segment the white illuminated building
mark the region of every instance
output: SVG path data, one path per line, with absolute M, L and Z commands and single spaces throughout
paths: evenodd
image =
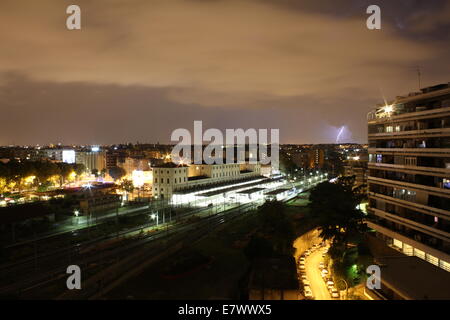
M 274 187 L 282 182 L 270 179 L 261 175 L 261 166 L 259 163 L 253 164 L 245 163 L 239 164 L 235 163 L 227 164 L 201 164 L 197 165 L 193 164 L 189 166 L 182 164 L 166 163 L 162 165 L 153 167 L 153 182 L 152 186 L 153 196 L 157 199 L 163 199 L 168 200 L 175 204 L 189 203 L 204 200 L 204 205 L 217 203 L 221 201 L 236 201 L 245 202 L 244 197 L 251 198 L 262 194 L 261 190 L 255 190 L 255 194 L 249 193 L 238 193 L 246 189 Z

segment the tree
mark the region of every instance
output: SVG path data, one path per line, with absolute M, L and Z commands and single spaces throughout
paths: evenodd
M 99 170 L 97 169 L 92 169 L 91 173 L 96 177 L 100 176 L 99 175 Z
M 76 163 L 78 164 L 74 164 L 74 170 L 77 176 L 81 176 L 86 170 L 86 168 L 84 164 L 82 164 Z
M 126 175 L 126 171 L 123 168 L 119 167 L 116 166 L 109 169 L 109 174 L 115 181 L 119 180 L 125 176 Z
M 285 211 L 285 204 L 278 201 L 266 201 L 259 209 L 259 215 L 263 233 L 272 237 L 272 241 L 274 250 L 283 253 L 291 253 L 292 249 L 292 244 L 295 238 L 294 228 L 292 223 Z
M 123 181 L 121 187 L 122 185 L 122 189 L 125 190 L 126 193 L 130 193 L 133 192 L 134 188 L 133 182 L 130 180 L 127 179 Z
M 58 163 L 59 171 L 60 169 L 61 179 L 61 184 L 63 184 L 69 179 L 70 175 L 73 171 L 73 167 L 71 164 L 65 163 Z
M 257 236 L 253 236 L 245 248 L 244 251 L 245 254 L 249 260 L 266 257 L 271 257 L 273 254 L 273 247 L 271 242 L 264 238 Z
M 366 230 L 364 222 L 364 214 L 356 207 L 361 203 L 362 195 L 354 191 L 352 179 L 347 177 L 343 179 L 341 177 L 336 183 L 324 182 L 316 186 L 310 193 L 310 202 L 309 206 L 317 218 L 321 237 L 326 240 L 331 240 L 335 249 L 339 248 L 345 252 L 349 242 L 358 240 Z

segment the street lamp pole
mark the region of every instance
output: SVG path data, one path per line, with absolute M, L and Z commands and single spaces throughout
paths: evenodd
M 345 296 L 345 300 L 347 300 L 348 294 L 348 285 L 346 281 L 344 281 L 346 280 L 341 278 L 340 281 L 343 281 L 345 285 L 345 289 L 346 293 Z
M 157 213 L 158 214 L 153 213 L 151 216 L 151 217 L 154 221 L 156 218 L 156 226 L 160 225 L 159 224 L 159 214 Z

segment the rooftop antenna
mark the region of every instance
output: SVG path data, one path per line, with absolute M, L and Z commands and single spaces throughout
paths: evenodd
M 419 92 L 421 89 L 421 73 L 420 66 L 417 66 L 416 68 L 418 76 Z

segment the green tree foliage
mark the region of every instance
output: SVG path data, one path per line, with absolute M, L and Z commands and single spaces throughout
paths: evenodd
M 100 176 L 99 175 L 99 170 L 97 169 L 92 169 L 91 173 L 96 177 Z
M 273 254 L 273 248 L 272 243 L 268 240 L 262 237 L 258 236 L 253 236 L 244 250 L 245 255 L 246 255 L 249 260 L 253 260 L 258 258 L 262 258 L 271 257 Z
M 115 181 L 119 180 L 125 176 L 126 174 L 125 170 L 123 168 L 119 167 L 116 166 L 109 169 L 109 174 Z
M 261 223 L 261 229 L 264 234 L 271 236 L 274 250 L 283 253 L 289 254 L 292 250 L 292 244 L 295 237 L 295 233 L 293 225 L 286 213 L 286 208 L 284 203 L 277 201 L 266 201 L 259 209 L 259 215 Z
M 336 247 L 341 247 L 345 251 L 349 242 L 358 240 L 366 229 L 363 222 L 364 214 L 357 207 L 360 203 L 363 197 L 362 193 L 357 192 L 358 190 L 353 189 L 354 177 L 345 177 L 340 179 L 335 183 L 325 182 L 318 185 L 310 192 L 310 202 L 309 206 L 312 212 L 317 218 L 321 237 L 326 240 L 331 240 Z
M 133 192 L 134 188 L 133 182 L 130 180 L 124 180 L 122 183 L 122 189 L 129 193 Z
M 60 177 L 60 183 L 64 183 L 72 172 L 75 172 L 78 176 L 84 172 L 84 165 L 77 164 L 57 163 L 46 161 L 22 161 L 12 160 L 6 163 L 0 163 L 0 179 L 4 179 L 7 184 L 14 182 L 19 189 L 22 188 L 22 180 L 30 176 L 35 176 L 34 186 L 42 185 L 47 183 L 50 177 L 56 176 Z
M 76 174 L 78 176 L 82 175 L 86 170 L 86 168 L 84 164 L 74 164 L 73 167 Z

